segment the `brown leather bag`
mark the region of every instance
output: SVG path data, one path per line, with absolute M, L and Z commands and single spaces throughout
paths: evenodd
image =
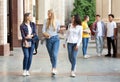
M 24 41 L 23 43 L 23 47 L 27 48 L 31 47 L 31 43 L 32 45 L 31 41 Z

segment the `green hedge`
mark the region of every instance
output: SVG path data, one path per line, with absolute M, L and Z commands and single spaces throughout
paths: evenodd
M 82 20 L 83 20 L 84 16 L 87 15 L 90 17 L 90 20 L 88 24 L 90 25 L 94 22 L 95 18 L 96 6 L 96 1 L 94 0 L 75 0 L 74 5 L 73 3 L 74 7 L 74 8 L 71 14 L 71 16 L 75 14 L 79 14 Z

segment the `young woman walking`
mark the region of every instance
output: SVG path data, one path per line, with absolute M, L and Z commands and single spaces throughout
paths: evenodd
M 66 36 L 65 41 L 65 43 L 67 43 L 68 54 L 69 60 L 71 64 L 71 76 L 73 77 L 77 76 L 75 75 L 76 67 L 76 62 L 78 51 L 78 47 L 79 49 L 80 44 L 82 41 L 82 30 L 83 32 L 81 24 L 81 20 L 79 16 L 80 15 L 74 15 L 72 18 L 72 22 L 73 23 L 69 24 Z M 65 44 L 63 44 L 63 45 L 65 49 Z

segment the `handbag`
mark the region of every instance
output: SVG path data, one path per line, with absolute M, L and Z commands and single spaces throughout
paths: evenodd
M 24 41 L 23 43 L 23 47 L 27 48 L 31 47 L 31 43 L 32 45 L 31 41 Z

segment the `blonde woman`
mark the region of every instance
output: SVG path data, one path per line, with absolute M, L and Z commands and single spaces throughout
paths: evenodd
M 51 9 L 52 10 L 48 10 L 48 18 L 45 20 L 42 31 L 44 36 L 46 39 L 46 45 L 50 58 L 50 59 L 52 66 L 52 75 L 56 75 L 57 71 L 56 69 L 57 61 L 59 46 L 60 41 L 59 40 L 58 33 L 60 30 L 60 26 L 59 22 L 55 20 L 55 18 L 53 10 Z

